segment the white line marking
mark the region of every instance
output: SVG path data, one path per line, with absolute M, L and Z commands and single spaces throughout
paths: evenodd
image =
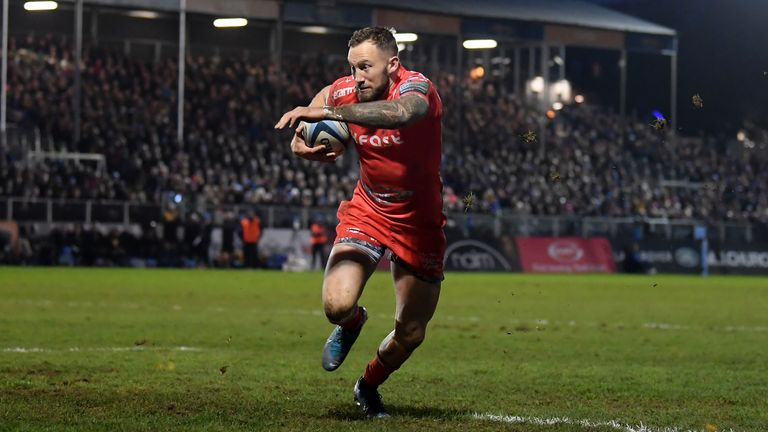
M 580 322 L 569 320 L 529 319 L 531 320 L 511 319 L 502 323 L 514 325 L 525 324 L 533 327 L 562 326 L 575 327 L 589 327 L 630 328 L 637 326 L 652 330 L 685 331 L 691 330 L 696 331 L 743 332 L 757 332 L 761 333 L 768 332 L 768 326 L 754 326 L 730 325 L 719 327 L 694 327 L 686 325 L 668 323 L 648 322 L 636 324 L 614 323 Z M 59 304 L 72 308 L 106 308 L 135 309 L 155 307 L 157 305 L 145 305 L 134 303 L 124 303 L 84 302 L 68 301 Z M 260 314 L 301 315 L 324 316 L 323 311 L 318 309 L 302 309 L 265 311 L 261 309 L 254 309 L 253 311 Z M 0 303 L 4 302 L 34 306 L 52 307 L 55 303 L 49 299 L 33 300 L 3 299 Z M 474 316 L 438 315 L 434 321 L 458 321 L 481 322 L 481 317 Z M 393 319 L 392 315 L 378 313 L 372 316 L 383 319 Z M 227 310 L 221 307 L 209 307 L 208 310 L 220 313 Z M 175 304 L 170 307 L 175 311 L 183 310 L 181 305 Z
M 592 322 L 580 322 L 573 320 L 566 320 L 532 319 L 528 320 L 518 319 L 505 320 L 502 324 L 515 325 L 525 324 L 533 328 L 542 328 L 552 326 L 579 328 L 583 327 L 594 328 L 598 327 L 619 328 L 641 328 L 653 330 L 694 331 L 752 332 L 768 332 L 768 326 L 736 326 L 732 325 L 719 327 L 694 327 L 687 325 L 665 323 L 649 322 L 634 324 L 629 324 L 621 322 L 614 323 Z M 323 312 L 319 310 L 293 309 L 295 310 L 274 310 L 269 313 L 284 315 L 305 315 L 322 316 Z M 433 321 L 460 321 L 479 322 L 483 321 L 480 317 L 475 316 L 437 315 Z M 385 313 L 375 313 L 368 316 L 384 319 L 391 319 L 394 317 Z M 258 309 L 253 312 L 266 313 L 262 310 Z
M 672 324 L 664 323 L 643 323 L 644 328 L 654 329 L 669 330 L 687 330 L 691 328 L 689 326 Z
M 741 331 L 762 332 L 768 332 L 768 327 L 759 326 L 757 327 L 735 326 L 727 326 L 723 329 L 730 332 L 733 331 Z
M 105 302 L 77 301 L 71 301 L 55 303 L 51 300 L 47 299 L 36 300 L 22 299 L 1 299 L 0 303 L 4 303 L 17 304 L 31 306 L 51 307 L 55 305 L 59 306 L 63 305 L 70 308 L 110 308 L 133 309 L 138 309 L 142 307 L 155 307 L 154 305 L 133 303 L 116 302 L 112 303 Z
M 203 350 L 197 347 L 180 346 L 174 347 L 148 346 L 134 346 L 132 347 L 86 347 L 84 348 L 76 347 L 56 349 L 33 347 L 29 348 L 19 347 L 13 347 L 3 348 L 1 352 L 14 353 L 43 353 L 66 352 L 129 352 L 152 351 L 169 351 L 192 352 L 198 352 Z
M 605 421 L 597 421 L 581 419 L 573 419 L 566 417 L 545 418 L 533 417 L 514 416 L 474 413 L 469 416 L 477 420 L 481 420 L 513 424 L 528 424 L 546 426 L 562 425 L 577 426 L 587 429 L 602 427 L 606 427 L 623 432 L 701 432 L 701 430 L 682 429 L 674 427 L 661 427 L 661 428 L 649 426 L 642 423 L 638 425 L 629 425 L 615 420 Z M 733 429 L 719 431 L 722 432 L 734 432 Z

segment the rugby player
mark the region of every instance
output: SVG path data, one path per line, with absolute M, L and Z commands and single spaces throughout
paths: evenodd
M 389 249 L 396 302 L 394 330 L 383 340 L 354 387 L 354 398 L 367 417 L 388 417 L 377 388 L 401 366 L 424 340 L 427 326 L 437 307 L 443 273 L 443 259 L 446 245 L 440 173 L 442 102 L 432 83 L 421 73 L 407 70 L 400 62 L 397 44 L 390 28 L 368 27 L 354 32 L 349 42 L 348 61 L 352 72 L 321 90 L 307 107 L 298 107 L 284 114 L 274 128 L 295 127 L 301 121 L 316 121 L 327 119 L 347 122 L 360 158 L 360 178 L 351 199 L 339 205 L 335 242 L 325 270 L 322 292 L 324 311 L 329 321 L 336 325 L 324 347 L 321 364 L 328 372 L 337 369 L 345 359 L 368 317 L 367 309 L 357 304 L 365 285 L 385 252 Z M 290 145 L 294 154 L 310 160 L 330 162 L 340 155 L 321 146 L 307 147 L 298 127 Z

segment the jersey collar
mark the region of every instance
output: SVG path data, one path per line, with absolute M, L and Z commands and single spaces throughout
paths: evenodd
M 401 64 L 396 75 L 395 76 L 389 88 L 389 92 L 391 95 L 392 90 L 397 87 L 400 83 L 406 76 L 409 71 L 405 69 L 405 67 Z

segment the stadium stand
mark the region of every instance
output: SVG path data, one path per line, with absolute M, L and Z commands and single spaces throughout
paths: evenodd
M 10 39 L 9 120 L 23 129 L 39 129 L 47 150 L 105 154 L 106 171 L 89 164 L 57 160 L 30 161 L 9 151 L 0 163 L 0 197 L 113 200 L 166 205 L 176 195 L 184 197 L 186 209 L 201 211 L 195 217 L 183 217 L 188 230 L 206 232 L 230 218 L 207 216 L 204 210 L 230 204 L 249 205 L 276 204 L 333 208 L 353 191 L 357 175 L 353 158 L 330 165 L 314 164 L 291 156 L 285 136 L 271 129 L 278 113 L 274 103 L 278 86 L 284 86 L 286 105 L 305 104 L 321 86 L 346 72 L 343 65 L 328 64 L 324 58 L 305 57 L 284 65 L 287 76 L 277 76 L 275 65 L 265 62 L 202 57 L 187 58 L 186 135 L 182 145 L 175 138 L 177 64 L 172 59 L 156 63 L 134 59 L 118 52 L 95 48 L 86 48 L 83 59 L 83 124 L 81 141 L 73 146 L 69 99 L 72 86 L 72 56 L 67 39 L 52 36 Z M 586 104 L 571 104 L 550 120 L 506 90 L 503 82 L 493 78 L 477 79 L 441 72 L 431 77 L 442 94 L 447 113 L 461 106 L 462 129 L 451 121 L 445 122 L 443 171 L 446 210 L 506 214 L 668 218 L 768 222 L 768 173 L 758 168 L 766 164 L 766 131 L 749 125 L 746 140 L 706 137 L 675 141 L 651 126 L 648 119 L 632 117 L 624 127 L 619 116 L 603 108 Z M 95 262 L 86 256 L 98 255 L 103 263 L 121 262 L 124 256 L 153 255 L 162 263 L 182 251 L 174 266 L 193 256 L 212 265 L 214 259 L 181 240 L 198 237 L 175 234 L 161 241 L 148 234 L 82 232 L 77 228 L 37 243 L 35 262 L 56 263 L 66 246 L 79 248 L 83 262 Z M 78 247 L 82 235 L 99 236 L 93 244 L 113 244 L 100 253 Z M 546 127 L 546 144 L 523 136 Z M 472 192 L 478 198 L 469 209 L 463 198 Z
M 19 125 L 39 128 L 50 137 L 54 148 L 106 154 L 107 173 L 97 173 L 92 167 L 52 162 L 25 168 L 22 160 L 3 160 L 2 187 L 3 195 L 28 197 L 111 199 L 158 203 L 169 193 L 179 193 L 203 205 L 267 203 L 333 207 L 353 190 L 356 178 L 347 165 L 319 166 L 292 157 L 283 137 L 271 131 L 276 114 L 273 97 L 280 82 L 271 64 L 198 57 L 187 59 L 187 113 L 188 131 L 183 146 L 175 142 L 175 77 L 177 65 L 170 60 L 157 65 L 134 60 L 116 53 L 90 49 L 85 56 L 85 101 L 83 138 L 76 149 L 70 149 L 71 123 L 66 97 L 71 88 L 71 55 L 65 43 L 50 36 L 38 40 L 31 36 L 12 45 L 10 115 Z M 544 121 L 541 113 L 504 91 L 497 81 L 463 79 L 463 134 L 459 139 L 446 121 L 444 175 L 448 211 L 463 209 L 460 197 L 472 192 L 480 197 L 474 211 L 509 211 L 535 215 L 632 216 L 768 221 L 768 174 L 758 169 L 766 153 L 745 151 L 743 143 L 708 137 L 681 142 L 668 139 L 644 120 L 633 118 L 623 133 L 619 117 L 596 106 L 572 105 L 551 121 Z M 286 90 L 288 105 L 305 104 L 318 88 L 344 72 L 342 67 L 326 67 L 322 59 L 305 58 L 301 63 L 287 67 Z M 457 77 L 443 72 L 433 79 L 443 95 L 447 113 L 455 106 L 452 89 Z M 521 138 L 528 131 L 538 131 L 542 121 L 548 130 L 546 146 Z M 764 142 L 766 131 L 751 129 L 752 142 Z

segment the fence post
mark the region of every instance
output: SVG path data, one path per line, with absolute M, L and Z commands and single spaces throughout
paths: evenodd
M 88 200 L 87 202 L 86 200 L 85 215 L 85 223 L 89 224 L 91 223 L 92 213 L 92 201 Z
M 52 201 L 53 200 L 49 199 L 46 202 L 46 219 L 47 223 L 51 224 L 53 222 L 52 207 Z
M 129 223 L 129 204 L 128 202 L 124 202 L 123 207 L 123 223 L 126 225 L 130 224 Z

